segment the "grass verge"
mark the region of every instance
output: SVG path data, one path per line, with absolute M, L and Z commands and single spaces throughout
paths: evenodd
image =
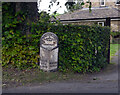
M 120 49 L 120 44 L 110 44 L 110 57 L 114 56 L 116 52 Z

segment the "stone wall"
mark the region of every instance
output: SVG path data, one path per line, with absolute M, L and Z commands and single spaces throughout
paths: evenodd
M 111 30 L 114 31 L 120 31 L 120 21 L 111 21 Z
M 81 25 L 91 25 L 98 24 L 98 22 L 104 22 L 102 21 L 83 21 L 79 22 L 63 22 L 65 23 L 61 22 L 64 24 L 68 24 Z M 119 21 L 115 20 L 117 21 L 114 20 L 114 22 L 112 19 L 111 24 L 111 30 L 114 31 L 120 31 L 120 19 Z
M 85 21 L 86 22 L 75 22 L 71 24 L 78 25 L 93 25 L 98 22 Z
M 92 7 L 103 7 L 107 6 L 115 8 L 120 9 L 120 5 L 116 5 L 116 2 L 112 2 L 114 1 L 110 2 L 110 0 L 105 0 L 105 6 L 100 6 L 100 0 L 96 0 L 96 2 L 92 0 L 91 1 L 92 3 Z M 84 8 L 88 8 L 88 5 L 90 4 L 84 3 L 86 4 L 82 7 Z M 88 1 L 89 0 L 84 0 L 84 2 Z

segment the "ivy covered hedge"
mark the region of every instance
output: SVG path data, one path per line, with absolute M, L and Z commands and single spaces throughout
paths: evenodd
M 114 44 L 119 44 L 120 42 L 119 40 L 120 36 L 120 31 L 118 32 L 110 32 L 110 34 L 112 37 L 112 38 L 111 41 L 112 39 L 111 43 Z
M 13 64 L 16 67 L 21 68 L 21 69 L 30 67 L 32 68 L 38 66 L 37 64 L 39 64 L 39 57 L 40 59 L 39 53 L 40 39 L 43 34 L 47 32 L 52 32 L 56 34 L 58 36 L 59 40 L 59 70 L 64 71 L 68 70 L 72 70 L 76 72 L 89 72 L 98 71 L 102 68 L 107 65 L 109 38 L 110 32 L 109 28 L 105 27 L 95 26 L 89 27 L 91 26 L 80 26 L 64 25 L 60 25 L 54 26 L 56 25 L 50 25 L 48 26 L 41 23 L 33 23 L 31 26 L 30 35 L 29 33 L 28 37 L 21 31 L 16 30 L 15 32 L 14 30 L 4 31 L 3 34 L 2 40 L 3 46 L 3 50 L 2 52 L 3 56 L 2 58 L 3 64 L 1 65 L 6 66 L 9 64 Z
M 93 26 L 92 27 L 88 26 L 68 26 L 70 25 L 62 26 L 62 25 L 60 26 L 52 27 L 50 31 L 51 31 L 57 34 L 59 38 L 59 59 L 60 69 L 64 69 L 65 70 L 66 68 L 72 70 L 76 72 L 89 72 L 98 71 L 102 68 L 107 65 L 108 52 L 109 40 L 109 29 L 105 27 Z
M 110 32 L 111 36 L 115 38 L 116 38 L 120 37 L 120 32 Z

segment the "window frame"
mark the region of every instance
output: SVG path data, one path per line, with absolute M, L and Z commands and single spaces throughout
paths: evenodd
M 100 6 L 105 6 L 105 0 L 104 1 L 104 5 L 102 5 L 102 1 L 104 0 L 100 0 Z
M 105 23 L 103 22 L 98 22 L 98 25 L 102 24 L 102 26 L 105 26 Z
M 120 4 L 117 4 L 118 0 L 116 0 L 115 4 L 118 5 L 120 5 Z M 120 2 L 120 1 L 119 0 L 119 2 Z

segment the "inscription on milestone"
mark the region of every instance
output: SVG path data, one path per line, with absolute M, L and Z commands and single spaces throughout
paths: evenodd
M 58 38 L 55 34 L 51 32 L 46 32 L 48 33 L 43 34 L 40 40 L 40 68 L 45 71 L 48 71 L 57 70 L 58 64 Z
M 41 45 L 40 43 L 41 47 L 42 47 L 48 50 L 50 50 L 56 47 L 57 47 L 58 41 L 58 39 L 56 35 L 50 32 L 43 34 L 43 36 L 41 38 Z
M 45 45 L 54 45 L 56 43 L 53 37 L 52 36 L 48 36 L 46 37 L 41 41 L 43 41 L 42 44 Z

